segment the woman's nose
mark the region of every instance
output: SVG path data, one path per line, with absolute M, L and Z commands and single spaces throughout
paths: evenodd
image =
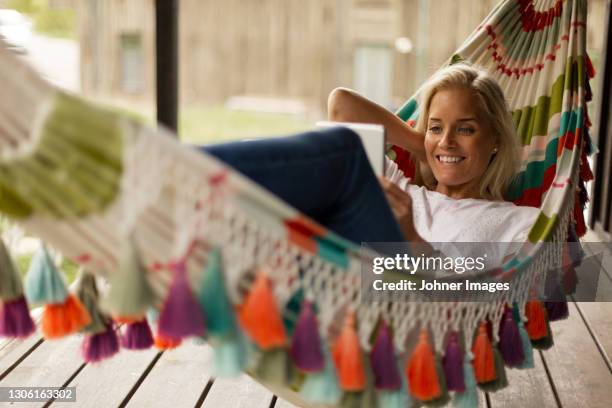
M 453 129 L 447 129 L 442 135 L 442 136 L 439 142 L 439 147 L 446 148 L 452 148 L 456 146 L 455 134 Z

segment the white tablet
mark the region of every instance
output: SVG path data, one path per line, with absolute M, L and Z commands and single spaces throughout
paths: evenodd
M 370 163 L 374 171 L 377 176 L 384 176 L 384 159 L 386 146 L 385 133 L 383 125 L 372 124 L 352 123 L 321 121 L 316 123 L 316 127 L 320 129 L 341 126 L 346 127 L 357 133 L 360 137 Z

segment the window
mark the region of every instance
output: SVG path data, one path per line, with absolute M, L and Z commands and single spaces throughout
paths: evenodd
M 136 33 L 125 33 L 120 36 L 120 67 L 121 73 L 120 77 L 121 83 L 121 90 L 130 93 L 138 93 L 144 91 L 144 82 L 142 38 L 140 34 Z

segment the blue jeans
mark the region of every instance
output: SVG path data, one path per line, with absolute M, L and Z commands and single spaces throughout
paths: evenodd
M 359 244 L 363 242 L 401 242 L 405 239 L 374 173 L 358 136 L 350 130 L 343 127 L 286 137 L 228 143 L 197 147 L 223 161 L 301 212 L 345 238 Z

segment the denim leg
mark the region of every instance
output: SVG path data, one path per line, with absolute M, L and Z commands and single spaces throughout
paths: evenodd
M 336 128 L 287 137 L 228 143 L 198 147 L 228 164 L 303 213 L 347 239 L 359 244 L 363 242 L 399 242 L 405 240 L 370 165 L 360 140 L 354 132 L 345 128 Z

